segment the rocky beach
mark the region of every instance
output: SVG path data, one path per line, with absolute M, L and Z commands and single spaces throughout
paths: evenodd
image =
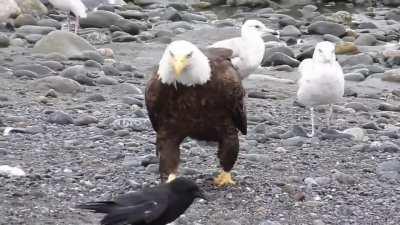
M 321 2 L 306 0 L 299 1 L 237 0 L 176 1 L 136 0 L 122 4 L 91 0 L 83 1 L 91 10 L 86 18 L 80 18 L 81 28 L 77 35 L 66 30 L 66 14 L 50 6 L 47 1 L 31 0 L 16 0 L 19 7 L 12 21 L 15 30 L 3 24 L 0 29 L 0 225 L 85 225 L 98 224 L 102 216 L 75 209 L 76 204 L 87 201 L 108 200 L 120 194 L 159 184 L 158 159 L 155 154 L 155 136 L 144 105 L 144 88 L 168 43 L 181 39 L 187 40 L 203 48 L 214 42 L 239 35 L 241 25 L 245 19 L 257 19 L 272 29 L 279 30 L 280 36 L 265 36 L 266 52 L 260 69 L 242 82 L 248 93 L 247 108 L 249 134 L 240 136 L 240 154 L 232 173 L 238 185 L 219 189 L 212 184 L 219 167 L 215 144 L 187 139 L 181 147 L 180 175 L 195 180 L 209 197 L 208 201 L 197 201 L 173 224 L 178 225 L 373 225 L 396 225 L 400 223 L 400 32 L 400 1 L 393 0 L 373 1 L 364 0 Z M 335 42 L 337 58 L 345 73 L 346 84 L 344 100 L 334 106 L 333 127 L 326 129 L 324 121 L 328 107 L 317 107 L 317 136 L 309 139 L 306 134 L 311 130 L 309 110 L 296 103 L 297 81 L 299 77 L 298 66 L 302 60 L 311 57 L 316 43 L 324 40 Z

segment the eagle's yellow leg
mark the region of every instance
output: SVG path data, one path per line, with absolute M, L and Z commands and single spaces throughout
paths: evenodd
M 167 180 L 166 183 L 168 183 L 176 179 L 176 174 L 172 173 L 170 174 L 169 175 Z
M 232 180 L 232 177 L 230 172 L 221 171 L 221 172 L 214 180 L 214 184 L 219 187 L 224 187 L 234 185 L 236 184 L 236 182 Z

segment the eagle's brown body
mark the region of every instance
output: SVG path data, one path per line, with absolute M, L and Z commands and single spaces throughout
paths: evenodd
M 243 101 L 245 94 L 244 88 L 242 86 L 238 72 L 234 69 L 228 58 L 214 52 L 208 55 L 212 72 L 211 79 L 205 84 L 188 87 L 177 83 L 176 86 L 172 85 L 163 84 L 156 73 L 149 81 L 146 89 L 145 98 L 146 104 L 150 119 L 154 129 L 157 133 L 157 152 L 160 158 L 160 174 L 163 181 L 171 173 L 176 173 L 179 162 L 179 145 L 187 136 L 198 140 L 215 141 L 219 143 L 218 154 L 222 168 L 226 171 L 230 171 L 236 161 L 239 149 L 238 131 L 240 130 L 243 134 L 247 134 L 247 124 L 245 107 Z

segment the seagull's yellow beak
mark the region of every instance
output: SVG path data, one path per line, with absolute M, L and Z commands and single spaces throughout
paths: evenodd
M 176 77 L 179 78 L 188 65 L 188 60 L 187 56 L 176 56 L 173 58 L 173 62 L 172 62 Z

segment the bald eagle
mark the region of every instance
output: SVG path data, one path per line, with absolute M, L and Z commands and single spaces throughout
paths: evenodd
M 171 43 L 166 49 L 159 64 L 157 71 L 148 82 L 145 93 L 145 100 L 150 120 L 156 133 L 156 150 L 161 162 L 159 168 L 161 180 L 168 182 L 176 178 L 180 157 L 180 151 L 179 147 L 182 141 L 187 137 L 199 140 L 214 141 L 218 143 L 218 157 L 223 170 L 214 181 L 217 186 L 225 186 L 235 184 L 230 173 L 237 159 L 239 148 L 239 142 L 238 135 L 239 131 L 243 134 L 247 134 L 247 123 L 245 106 L 243 101 L 245 94 L 238 72 L 232 65 L 229 59 L 233 51 L 225 49 L 210 49 L 206 52 L 207 56 L 189 41 L 179 40 Z

